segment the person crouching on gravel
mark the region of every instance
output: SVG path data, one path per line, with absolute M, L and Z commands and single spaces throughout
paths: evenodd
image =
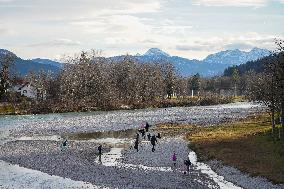
M 151 143 L 153 147 L 152 148 L 152 152 L 156 151 L 155 150 L 155 147 L 157 140 L 155 135 L 154 134 L 151 138 Z
M 67 148 L 67 139 L 65 139 L 62 144 L 61 147 L 61 151 L 65 151 Z

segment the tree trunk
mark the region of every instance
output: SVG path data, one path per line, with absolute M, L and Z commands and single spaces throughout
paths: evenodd
M 272 134 L 274 138 L 275 130 L 275 108 L 273 103 L 271 110 L 271 115 L 272 129 Z
M 284 99 L 282 99 L 281 106 L 281 120 L 282 132 L 284 135 Z

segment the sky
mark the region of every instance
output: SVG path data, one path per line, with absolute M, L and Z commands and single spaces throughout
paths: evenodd
M 127 54 L 145 53 L 150 48 L 158 48 L 170 54 L 192 59 L 203 59 L 209 54 L 228 49 L 238 49 L 247 51 L 255 47 L 271 49 L 275 47 L 274 38 L 284 38 L 284 0 L 0 0 L 0 48 L 9 50 L 21 57 L 27 59 L 39 57 L 54 59 L 59 59 L 64 56 L 93 49 L 102 51 L 102 56 L 109 56 Z

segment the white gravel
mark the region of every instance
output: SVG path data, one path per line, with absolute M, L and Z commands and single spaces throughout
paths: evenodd
M 86 189 L 97 189 L 102 188 L 88 183 L 80 181 L 75 181 L 67 178 L 63 178 L 58 176 L 52 176 L 42 172 L 17 166 L 19 165 L 12 165 L 6 162 L 0 160 L 0 189 L 40 189 L 38 188 L 45 189 L 67 189 L 65 188 L 72 189 L 79 189 L 77 188 Z
M 103 158 L 107 158 L 116 163 L 105 165 L 105 161 L 101 164 L 96 161 L 97 157 L 95 154 L 97 144 L 90 142 L 70 142 L 70 148 L 65 152 L 60 152 L 58 141 L 28 141 L 28 140 L 8 142 L 0 148 L 0 159 L 10 163 L 17 164 L 24 167 L 41 171 L 50 175 L 56 175 L 64 178 L 68 178 L 74 181 L 80 181 L 92 183 L 95 187 L 126 188 L 203 188 L 218 188 L 218 186 L 208 177 L 197 170 L 192 170 L 190 174 L 184 175 L 179 170 L 182 166 L 183 158 L 186 158 L 187 152 L 187 146 L 182 141 L 173 139 L 168 141 L 160 141 L 155 152 L 151 152 L 151 149 L 147 143 L 144 143 L 145 147 L 143 147 L 144 151 L 134 152 L 134 148 L 126 151 L 121 155 L 121 150 L 111 150 L 105 149 Z M 176 171 L 171 171 L 171 164 L 170 155 L 172 151 L 167 148 L 169 145 L 175 147 L 178 158 L 178 167 Z M 15 183 L 29 187 L 29 183 L 24 184 L 26 177 L 21 182 L 13 180 L 7 182 L 11 184 Z M 31 174 L 29 179 L 34 180 L 34 176 Z M 52 184 L 47 181 L 47 188 Z M 13 174 L 7 171 L 6 175 Z M 120 158 L 112 160 L 112 158 L 116 158 L 120 156 Z M 162 168 L 170 168 L 166 170 Z
M 226 166 L 221 163 L 221 162 L 215 160 L 213 161 L 209 161 L 208 164 L 214 171 L 221 175 L 223 175 L 226 180 L 236 183 L 240 186 L 247 189 L 284 189 L 284 185 L 282 184 L 275 185 L 267 180 L 267 179 L 260 177 L 253 177 L 247 174 L 246 174 L 235 168 L 230 166 Z

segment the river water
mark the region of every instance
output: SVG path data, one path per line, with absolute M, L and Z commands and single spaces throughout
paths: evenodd
M 109 111 L 103 112 L 104 111 L 81 113 L 70 113 L 52 114 L 30 115 L 4 116 L 0 116 L 0 138 L 4 138 L 11 134 L 14 136 L 49 135 L 60 135 L 65 133 L 88 132 L 106 131 L 121 130 L 137 128 L 147 121 L 150 125 L 155 124 L 169 122 L 186 123 L 204 125 L 212 125 L 220 122 L 227 121 L 244 117 L 253 112 L 256 112 L 263 108 L 259 104 L 245 103 L 235 103 L 231 104 L 219 105 L 213 106 L 175 107 L 169 108 L 149 109 L 113 111 Z

